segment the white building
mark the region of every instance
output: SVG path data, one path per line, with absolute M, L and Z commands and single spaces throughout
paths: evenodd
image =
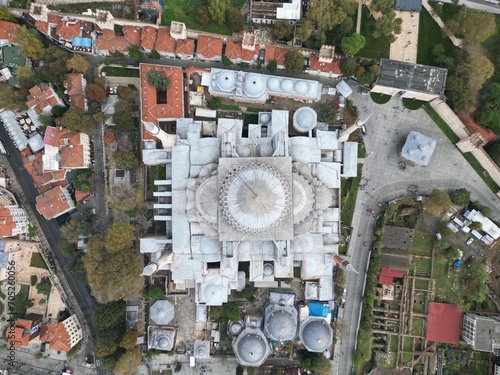
M 493 221 L 486 217 L 479 211 L 474 209 L 468 210 L 462 216 L 470 222 L 479 222 L 482 226 L 480 231 L 485 234 L 481 237 L 475 235 L 476 238 L 480 238 L 482 241 L 488 245 L 490 245 L 500 237 L 500 229 Z
M 2 238 L 11 237 L 27 233 L 28 231 L 29 220 L 24 209 L 20 207 L 13 193 L 4 188 L 0 187 L 0 239 Z

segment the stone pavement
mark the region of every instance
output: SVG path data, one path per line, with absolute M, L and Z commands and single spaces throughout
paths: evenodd
M 417 53 L 419 29 L 420 12 L 395 11 L 397 17 L 402 19 L 402 29 L 401 34 L 397 35 L 397 38 L 395 42 L 391 43 L 390 48 L 390 59 L 412 63 L 417 63 Z

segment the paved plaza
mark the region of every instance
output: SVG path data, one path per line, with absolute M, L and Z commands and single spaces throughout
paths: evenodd
M 402 19 L 402 29 L 401 34 L 397 35 L 396 41 L 390 45 L 390 59 L 412 63 L 417 63 L 417 57 L 418 39 L 419 31 L 419 22 L 420 14 L 419 12 L 395 11 L 396 17 Z

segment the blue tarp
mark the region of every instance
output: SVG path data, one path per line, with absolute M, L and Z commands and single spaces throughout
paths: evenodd
M 72 46 L 75 47 L 80 47 L 91 48 L 92 42 L 93 41 L 89 38 L 85 38 L 74 36 L 72 38 Z
M 309 314 L 310 316 L 321 317 L 326 318 L 331 311 L 328 306 L 320 302 L 310 302 L 308 305 L 309 310 Z

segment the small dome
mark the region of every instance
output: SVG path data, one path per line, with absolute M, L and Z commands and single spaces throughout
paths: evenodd
M 169 337 L 167 336 L 162 336 L 158 341 L 158 342 L 157 346 L 160 348 L 167 348 L 171 346 L 171 341 Z
M 266 263 L 263 268 L 263 272 L 265 276 L 269 276 L 273 275 L 274 271 L 274 267 L 273 264 L 269 263 Z
M 270 91 L 279 92 L 280 90 L 280 80 L 276 78 L 273 77 L 273 78 L 268 79 L 267 84 L 268 88 Z
M 222 303 L 226 300 L 227 294 L 226 290 L 224 289 L 222 285 L 210 284 L 205 287 L 204 292 L 205 302 L 210 305 L 222 305 Z
M 302 325 L 300 331 L 300 339 L 308 351 L 313 352 L 323 352 L 328 349 L 332 342 L 333 337 L 331 328 L 325 320 L 321 318 L 308 318 Z
M 264 125 L 266 125 L 270 122 L 271 118 L 271 115 L 268 113 L 261 113 L 260 116 L 260 123 Z
M 288 79 L 284 79 L 281 83 L 280 86 L 281 90 L 287 93 L 289 93 L 293 92 L 294 88 L 293 82 L 292 81 Z
M 235 323 L 230 323 L 229 328 L 229 333 L 233 336 L 238 336 L 241 332 L 243 329 L 243 327 L 241 323 L 239 322 L 233 322 Z
M 312 108 L 308 107 L 301 107 L 294 113 L 293 120 L 293 125 L 294 129 L 301 133 L 305 133 L 315 128 L 317 124 L 317 114 Z
M 248 96 L 253 97 L 259 97 L 265 90 L 265 82 L 262 76 L 254 73 L 251 73 L 246 76 L 243 86 L 244 91 Z
M 144 145 L 145 149 L 149 150 L 157 148 L 156 147 L 156 142 L 152 141 L 146 141 Z
M 278 310 L 273 312 L 266 316 L 265 329 L 266 335 L 270 338 L 279 341 L 288 341 L 293 340 L 296 336 L 297 324 L 297 320 L 290 312 L 283 310 Z
M 234 72 L 232 71 L 224 71 L 218 76 L 217 81 L 217 83 L 221 91 L 229 92 L 234 90 L 236 86 L 236 76 Z
M 308 91 L 308 85 L 306 82 L 302 81 L 299 81 L 295 83 L 294 88 L 297 93 L 303 95 L 307 93 Z

